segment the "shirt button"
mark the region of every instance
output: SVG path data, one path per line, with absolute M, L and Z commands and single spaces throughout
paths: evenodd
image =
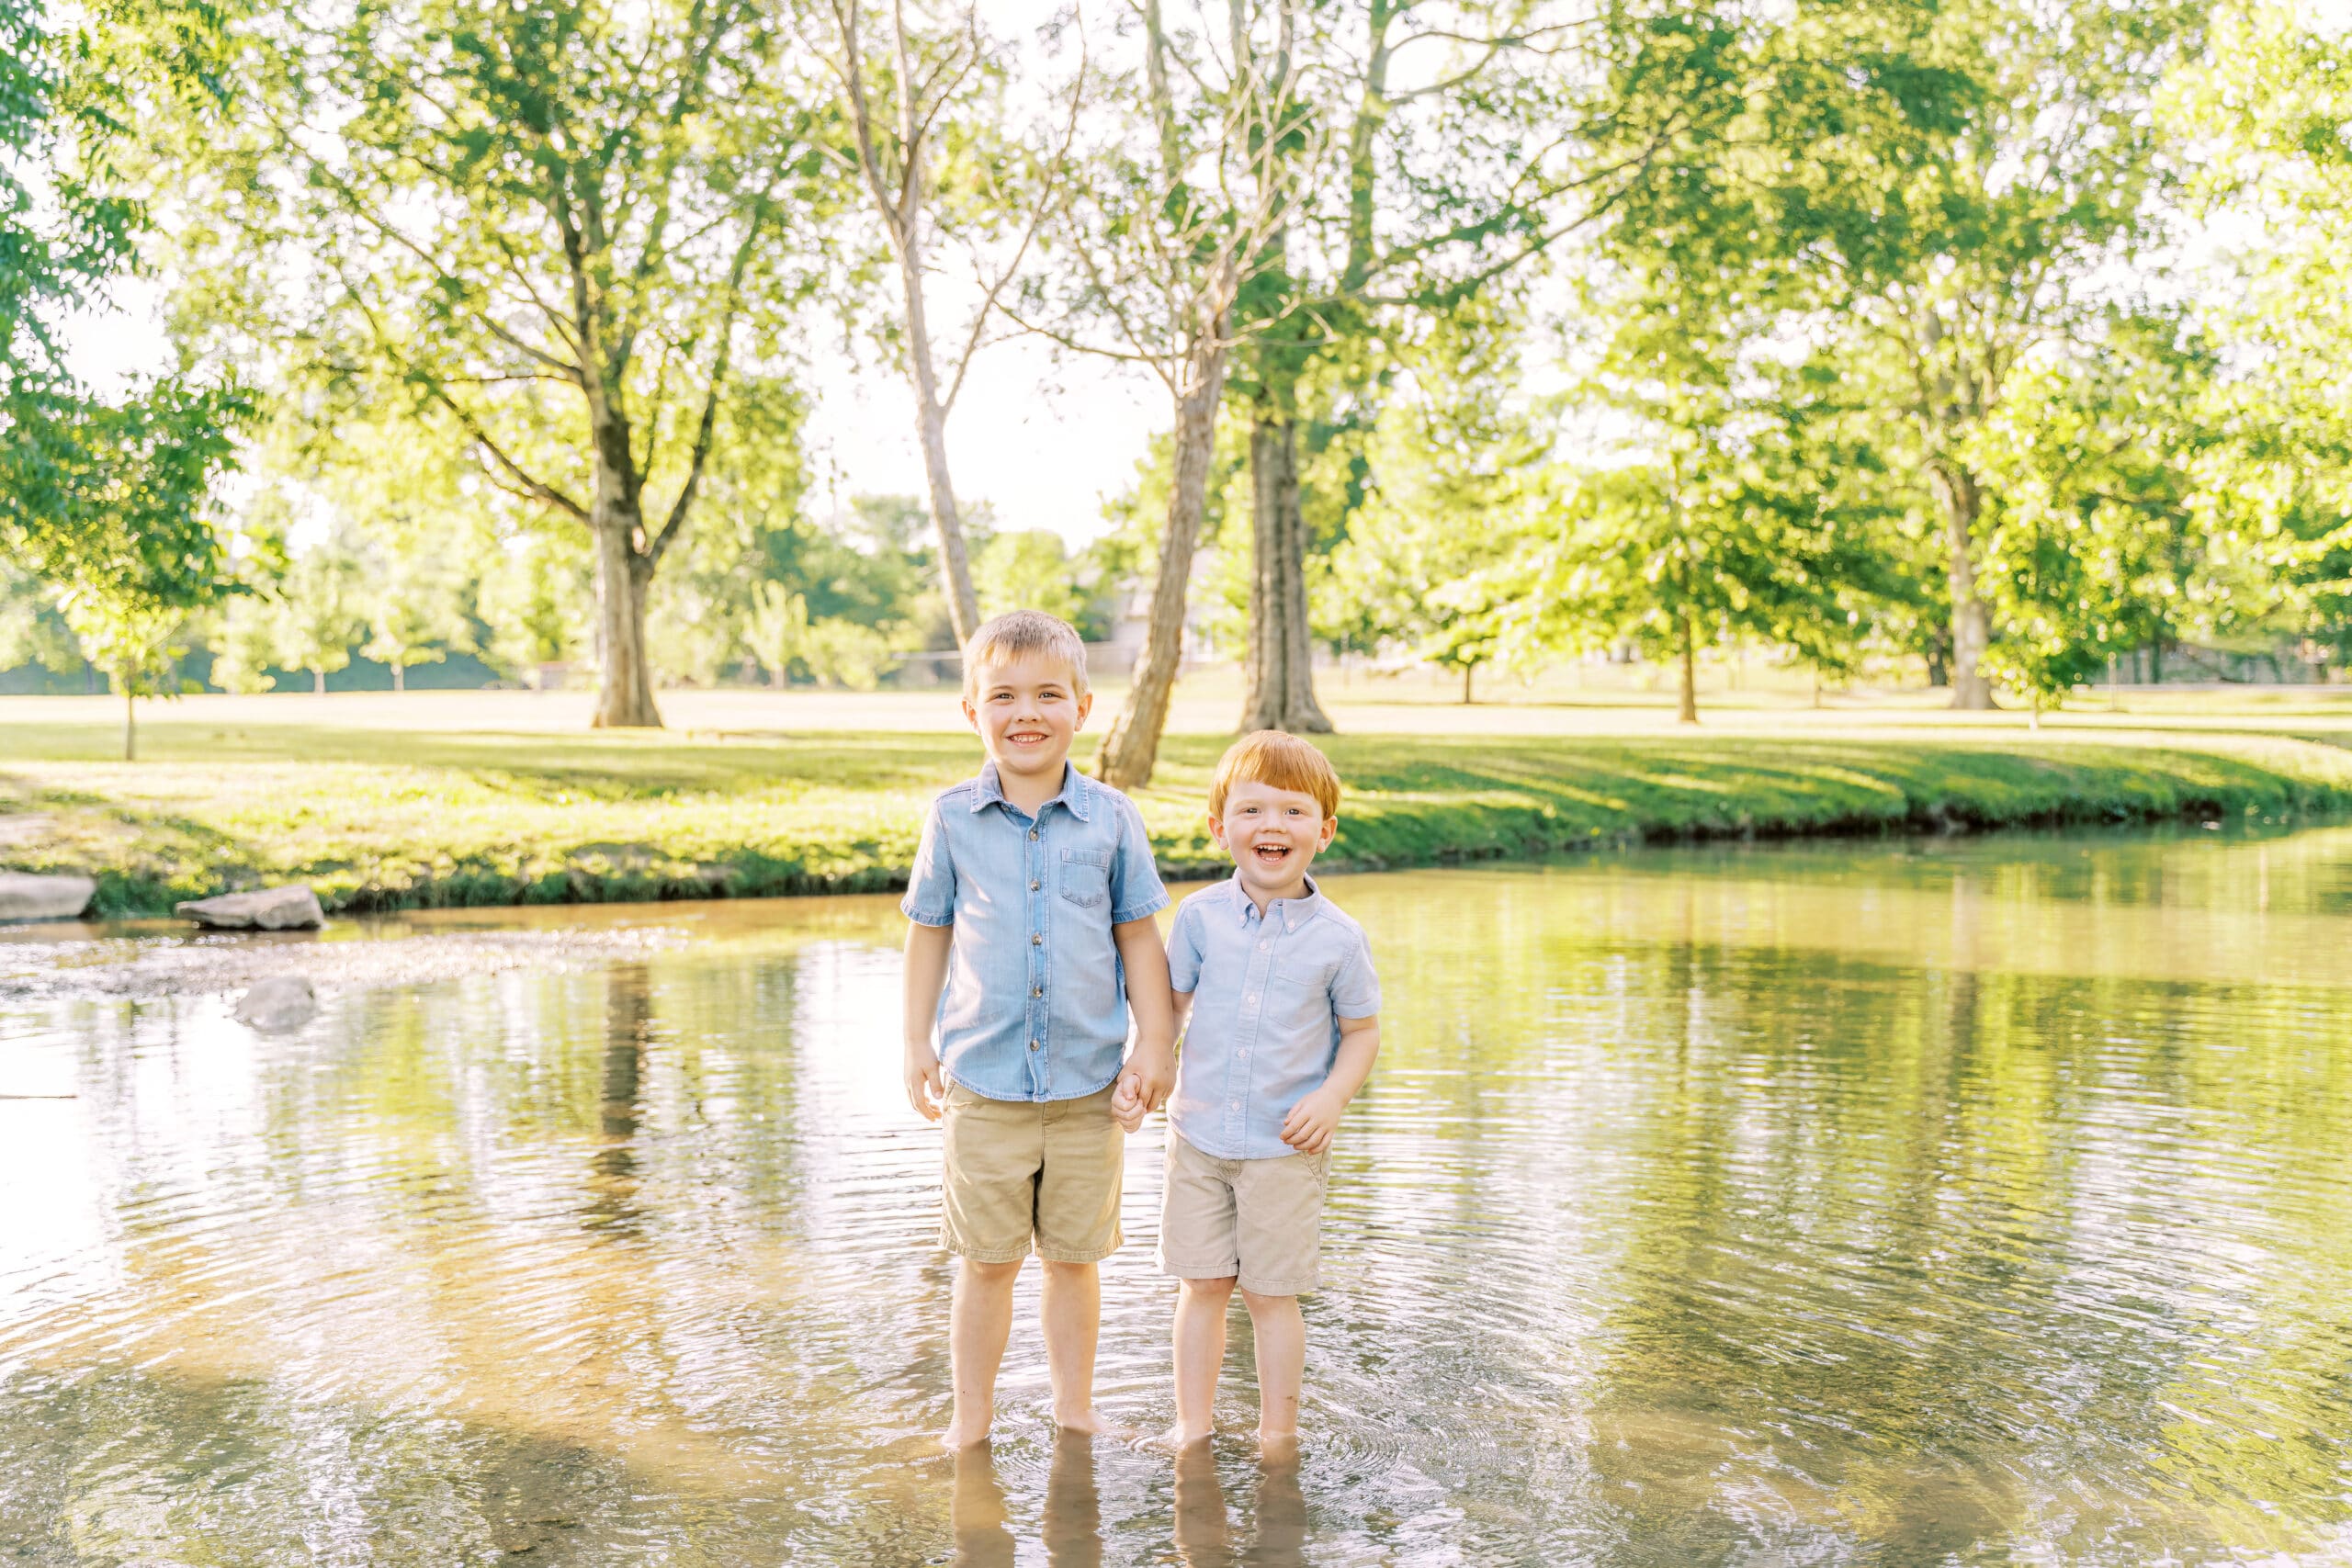
M 1244 998 L 1247 1003 L 1253 1004 L 1258 1000 L 1258 997 L 1256 993 L 1250 993 Z
M 1042 986 L 1033 987 L 1032 997 L 1042 997 L 1043 993 Z
M 1039 836 L 1038 830 L 1034 829 L 1029 831 L 1028 838 L 1033 841 L 1037 840 Z
M 1261 941 L 1258 945 L 1259 951 L 1263 952 L 1269 950 L 1271 943 L 1268 942 Z
M 1042 945 L 1042 933 L 1033 933 L 1032 942 L 1034 945 Z
M 1029 1050 L 1033 1052 L 1036 1051 L 1040 1048 L 1038 1041 L 1031 1040 L 1028 1043 Z
M 1040 890 L 1041 885 L 1039 880 L 1032 879 L 1029 884 L 1029 889 L 1033 891 Z

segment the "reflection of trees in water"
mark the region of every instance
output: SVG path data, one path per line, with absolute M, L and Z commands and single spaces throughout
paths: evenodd
M 2053 851 L 2049 864 L 1929 866 L 1932 887 L 1869 873 L 1849 888 L 1621 874 L 1462 879 L 1477 920 L 1415 878 L 1331 890 L 1374 930 L 1388 998 L 1383 1067 L 1343 1135 L 1333 1201 L 1347 1304 L 1324 1302 L 1317 1329 L 1353 1378 L 1388 1379 L 1408 1350 L 1446 1446 L 1473 1447 L 1477 1420 L 1516 1425 L 1511 1450 L 1551 1473 L 1542 1491 L 1477 1482 L 1476 1495 L 1657 1545 L 1657 1561 L 1723 1561 L 1764 1540 L 1837 1554 L 1863 1540 L 1921 1562 L 2001 1540 L 2067 1553 L 2120 1542 L 2311 1544 L 2286 1519 L 2339 1516 L 2346 1444 L 2326 1434 L 2352 1345 L 2336 1303 L 2352 1281 L 2352 1230 L 2320 1217 L 2342 1183 L 2343 1051 L 2324 1047 L 2337 995 L 2242 978 L 2193 950 L 2198 925 L 2139 906 L 2086 942 L 2094 900 L 2172 897 L 2211 868 L 2194 845 Z M 2051 936 L 2067 942 L 2061 973 L 2021 973 L 1984 965 Z M 2320 902 L 2341 846 L 2273 883 Z M 2162 942 L 2108 975 L 2102 941 Z M 2250 866 L 2278 844 L 2231 849 Z M 2084 908 L 2033 902 L 2060 888 Z
M 605 1145 L 593 1157 L 591 1222 L 605 1227 L 631 1228 L 637 1217 L 633 1201 L 637 1189 L 638 1156 L 635 1145 L 640 1118 L 639 1102 L 653 1019 L 652 987 L 644 964 L 615 964 L 604 972 L 604 1034 L 602 1100 L 599 1108 L 600 1133 Z
M 2224 1408 L 2232 1397 L 2203 1368 L 2248 1349 L 2243 1328 L 2211 1311 L 2287 1307 L 2236 1261 L 2178 1246 L 2217 1215 L 2181 1131 L 2224 1108 L 2182 1075 L 2186 1065 L 2267 1046 L 2280 1060 L 2305 1054 L 2309 1039 L 2266 1012 L 2264 998 L 2220 989 L 1996 974 L 1881 970 L 1814 957 L 1721 950 L 1663 957 L 1657 985 L 1662 1023 L 1692 994 L 1710 998 L 1713 1030 L 1667 1029 L 1650 1050 L 1673 1060 L 1686 1088 L 1672 1120 L 1653 1119 L 1631 1235 L 1593 1460 L 1609 1483 L 1641 1487 L 1641 1535 L 1666 1528 L 1652 1513 L 1713 1519 L 1721 1550 L 1750 1538 L 1757 1489 L 1795 1521 L 1929 1562 L 1981 1540 L 2051 1537 L 2065 1551 L 2104 1541 L 2262 1540 L 2166 1475 L 2203 1429 L 2166 1408 Z M 2199 1466 L 2209 1498 L 2264 1497 L 2308 1513 L 2326 1493 L 2278 1487 L 2280 1461 L 2245 1447 Z M 2065 1520 L 2044 1523 L 2041 1474 L 2071 1478 Z M 2306 1381 L 2276 1413 L 2324 1423 L 2327 1404 Z M 2256 1144 L 2278 1140 L 2278 1120 L 2245 1127 Z M 2298 1221 L 2256 1228 L 2308 1239 L 2312 1228 Z

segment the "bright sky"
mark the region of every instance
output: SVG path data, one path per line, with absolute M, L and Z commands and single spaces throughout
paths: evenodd
M 962 497 L 990 503 L 1001 527 L 1047 527 L 1078 543 L 1102 531 L 1101 499 L 1126 488 L 1152 434 L 1169 421 L 1167 395 L 1148 376 L 1121 372 L 1104 362 L 1054 357 L 1041 339 L 994 344 L 978 357 L 947 429 L 951 465 Z M 837 348 L 812 367 L 810 453 L 819 485 L 810 508 L 821 516 L 860 493 L 924 493 L 910 392 L 902 377 L 882 366 L 854 367 Z M 117 288 L 115 310 L 75 319 L 69 329 L 74 367 L 91 384 L 108 391 L 169 365 L 154 287 L 135 283 Z

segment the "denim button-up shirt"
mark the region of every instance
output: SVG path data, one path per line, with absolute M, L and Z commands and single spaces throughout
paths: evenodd
M 1040 1102 L 1073 1099 L 1098 1091 L 1116 1080 L 1130 1027 L 1123 974 L 1111 928 L 1152 915 L 1169 904 L 1138 810 L 1125 795 L 1066 766 L 1061 791 L 1031 817 L 1005 799 L 992 761 L 978 775 L 938 795 L 927 818 L 901 910 L 917 924 L 954 927 L 947 977 L 935 1026 L 946 1078 L 990 1100 Z
M 1172 990 L 1193 996 L 1168 1115 L 1175 1131 L 1202 1153 L 1224 1159 L 1274 1158 L 1295 1153 L 1279 1135 L 1290 1110 L 1329 1077 L 1340 1040 L 1338 1019 L 1373 1017 L 1380 1009 L 1380 990 L 1364 934 L 1357 923 L 1324 898 L 1310 878 L 1305 897 L 1270 902 L 1262 916 L 1235 878 L 1189 896 L 1177 911 L 1168 945 Z

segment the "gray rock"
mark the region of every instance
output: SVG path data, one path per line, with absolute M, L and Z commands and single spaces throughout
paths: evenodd
M 78 918 L 87 907 L 96 891 L 96 882 L 86 876 L 65 874 L 40 874 L 0 872 L 0 922 Z
M 299 976 L 277 976 L 258 982 L 239 999 L 232 1013 L 237 1020 L 258 1030 L 271 1031 L 293 1028 L 309 1021 L 317 1013 L 317 998 L 310 980 Z
M 181 902 L 175 906 L 175 913 L 210 930 L 275 930 L 314 929 L 324 925 L 323 912 L 312 889 L 298 885 L 251 892 L 222 895 L 202 900 Z

